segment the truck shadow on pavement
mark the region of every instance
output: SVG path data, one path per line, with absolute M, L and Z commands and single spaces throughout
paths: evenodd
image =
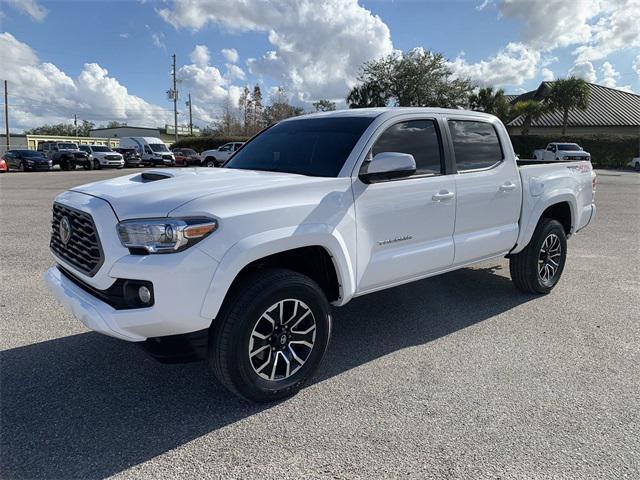
M 216 383 L 205 362 L 165 366 L 149 358 L 136 346 L 93 333 L 84 333 L 1 352 L 1 457 L 3 478 L 98 478 L 118 473 L 211 432 L 267 409 L 274 405 L 252 405 L 237 399 Z M 536 297 L 519 293 L 497 267 L 466 269 L 355 299 L 342 309 L 334 309 L 334 329 L 328 355 L 315 381 L 319 382 L 398 350 L 427 343 L 492 317 Z

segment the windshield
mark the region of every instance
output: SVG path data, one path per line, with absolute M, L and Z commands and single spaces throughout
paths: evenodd
M 196 154 L 198 153 L 191 149 L 183 149 L 182 152 L 183 155 L 193 156 L 194 155 L 198 155 Z
M 236 153 L 224 167 L 230 168 L 282 172 L 324 177 L 333 177 L 337 176 L 354 146 L 364 131 L 373 120 L 373 117 L 335 117 L 331 118 L 312 118 L 288 121 L 277 124 L 257 136 Z
M 64 150 L 78 150 L 78 146 L 76 144 L 70 143 L 60 143 L 59 145 L 58 143 L 58 148 Z
M 565 151 L 575 151 L 582 150 L 582 148 L 578 145 L 574 143 L 570 143 L 566 144 L 558 144 L 557 146 L 558 150 Z
M 110 152 L 113 151 L 109 148 L 105 146 L 93 146 L 92 149 L 95 152 Z
M 165 144 L 149 144 L 149 148 L 150 147 L 152 151 L 157 152 L 168 152 L 169 150 Z
M 24 157 L 43 157 L 43 153 L 41 152 L 29 150 L 19 150 L 15 152 L 17 153 Z

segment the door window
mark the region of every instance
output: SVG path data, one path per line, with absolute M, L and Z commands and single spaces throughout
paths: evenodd
M 440 137 L 434 120 L 411 120 L 392 125 L 378 138 L 372 149 L 372 156 L 382 152 L 393 152 L 410 154 L 414 157 L 416 164 L 416 175 L 443 174 L 443 157 Z
M 503 160 L 503 155 L 500 143 L 495 129 L 492 124 L 485 122 L 461 120 L 448 120 L 449 128 L 451 133 L 457 167 L 458 171 L 463 171 L 490 168 Z

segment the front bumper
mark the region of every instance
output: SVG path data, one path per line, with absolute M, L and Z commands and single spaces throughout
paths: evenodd
M 188 333 L 208 328 L 212 319 L 201 316 L 202 304 L 207 293 L 218 263 L 196 247 L 174 254 L 141 256 L 135 255 L 127 255 L 114 263 L 109 273 L 114 282 L 118 279 L 132 279 L 150 281 L 153 285 L 154 303 L 151 307 L 124 309 L 116 309 L 74 282 L 66 276 L 55 266 L 44 272 L 44 279 L 50 291 L 59 302 L 89 329 L 114 337 L 129 341 L 143 341 L 149 338 Z

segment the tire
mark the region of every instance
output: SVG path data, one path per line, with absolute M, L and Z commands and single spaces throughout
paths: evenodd
M 67 171 L 71 170 L 71 165 L 68 160 L 63 159 L 63 160 L 60 161 L 60 166 L 63 171 Z
M 250 401 L 263 403 L 276 401 L 296 394 L 318 369 L 327 349 L 331 330 L 331 319 L 328 301 L 319 286 L 309 278 L 293 271 L 282 269 L 266 269 L 248 275 L 236 283 L 225 302 L 220 314 L 214 321 L 210 330 L 209 351 L 209 364 L 216 378 L 231 392 Z M 281 317 L 285 318 L 293 315 L 283 325 L 277 325 Z M 267 315 L 273 318 L 278 329 L 272 327 Z M 300 343 L 302 340 L 312 344 L 310 348 Z M 279 306 L 282 302 L 283 307 L 282 314 Z M 250 348 L 255 354 L 250 357 Z M 296 357 L 303 362 L 296 361 Z
M 634 166 L 634 170 L 638 172 L 640 172 L 640 162 L 636 162 Z
M 19 168 L 18 168 L 20 172 L 25 172 L 26 170 L 26 166 L 25 168 L 24 162 L 21 161 L 19 165 Z
M 101 170 L 102 168 L 102 167 L 98 159 L 93 159 L 93 169 L 97 170 Z
M 510 256 L 510 273 L 513 282 L 518 289 L 526 293 L 547 294 L 553 289 L 560 279 L 565 265 L 567 249 L 566 235 L 563 227 L 558 221 L 543 217 L 538 224 L 528 245 L 520 253 Z M 554 248 L 559 245 L 559 249 Z
M 204 162 L 204 166 L 205 166 L 209 168 L 213 168 L 217 166 L 216 163 L 216 159 L 213 157 L 207 157 Z
M 93 170 L 93 162 L 89 160 L 88 160 L 84 163 L 83 164 L 83 169 L 86 170 Z

